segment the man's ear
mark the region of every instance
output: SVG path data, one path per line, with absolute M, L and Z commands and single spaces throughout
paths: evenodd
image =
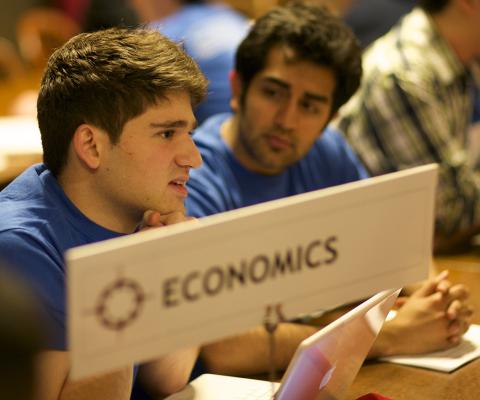
M 74 151 L 78 158 L 90 169 L 95 170 L 100 166 L 100 156 L 102 148 L 104 145 L 105 138 L 101 138 L 101 134 L 107 136 L 97 128 L 87 124 L 83 124 L 78 126 L 73 136 L 72 142 Z
M 242 82 L 240 77 L 237 71 L 231 70 L 229 76 L 230 83 L 232 95 L 230 102 L 230 107 L 234 112 L 238 112 L 241 101 L 242 89 Z

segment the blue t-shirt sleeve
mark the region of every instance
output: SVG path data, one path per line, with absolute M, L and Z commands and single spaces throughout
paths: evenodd
M 218 154 L 215 158 L 215 154 L 202 152 L 202 157 L 204 157 L 204 164 L 198 169 L 191 172 L 190 179 L 187 184 L 189 190 L 189 194 L 185 202 L 187 214 L 198 218 L 216 214 L 238 208 L 239 198 L 240 195 L 236 189 L 237 185 L 227 163 L 220 161 L 222 155 Z
M 63 268 L 63 262 L 54 249 L 48 248 L 47 244 L 39 242 L 33 235 L 21 230 L 8 230 L 0 233 L 0 257 L 5 260 L 10 268 L 31 287 L 37 300 L 44 319 L 44 328 L 47 339 L 47 347 L 56 350 L 66 350 L 65 327 L 65 278 Z
M 185 202 L 188 215 L 199 218 L 215 214 L 229 210 L 231 208 L 228 204 L 228 199 L 225 192 L 226 188 L 218 184 L 218 179 L 206 170 L 202 170 L 201 173 L 197 174 L 192 173 L 192 176 L 188 182 L 189 194 Z
M 369 173 L 367 171 L 365 167 L 354 152 L 353 150 L 343 138 L 342 139 L 344 142 L 344 150 L 346 154 L 346 157 L 349 161 L 349 167 L 350 173 L 354 175 L 356 178 L 355 180 L 365 179 L 369 177 Z
M 355 181 L 368 178 L 369 176 L 368 172 L 351 147 L 346 140 L 343 134 L 337 129 L 329 126 L 325 132 L 322 139 L 331 143 L 328 155 L 324 155 L 330 159 L 337 176 L 341 176 L 344 181 L 347 182 Z

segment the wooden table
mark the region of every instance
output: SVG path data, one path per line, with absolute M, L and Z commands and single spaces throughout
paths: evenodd
M 349 390 L 347 400 L 355 399 L 366 393 L 378 393 L 396 400 L 432 400 L 436 399 L 455 400 L 471 400 L 480 398 L 480 358 L 451 373 L 445 373 L 387 363 L 375 362 L 368 362 L 363 366 Z
M 366 393 L 374 392 L 396 400 L 429 400 L 436 399 L 459 400 L 467 400 L 480 398 L 480 359 L 477 359 L 455 371 L 451 373 L 442 373 L 423 369 L 380 362 L 368 362 L 364 364 L 348 392 L 347 400 L 355 399 Z M 435 259 L 435 268 L 438 272 L 444 269 L 449 269 L 450 280 L 455 283 L 466 283 L 471 291 L 471 302 L 477 310 L 472 322 L 480 324 L 480 247 L 474 247 L 465 254 L 445 257 L 439 257 Z

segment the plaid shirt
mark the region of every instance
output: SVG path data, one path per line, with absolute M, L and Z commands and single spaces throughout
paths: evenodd
M 473 77 L 473 67 L 468 69 L 463 66 L 450 47 L 438 33 L 431 19 L 423 10 L 415 8 L 386 35 L 377 41 L 366 51 L 363 61 L 364 75 L 360 90 L 340 111 L 340 116 L 336 123 L 345 134 L 371 174 L 376 175 L 434 162 L 441 164 L 436 204 L 436 231 L 447 235 L 466 228 L 480 221 L 480 204 L 478 200 L 480 189 L 480 135 L 471 134 L 472 116 L 475 94 L 475 85 Z

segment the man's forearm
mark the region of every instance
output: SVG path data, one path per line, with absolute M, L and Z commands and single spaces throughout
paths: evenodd
M 78 381 L 67 381 L 64 386 L 59 398 L 59 400 L 88 400 L 92 399 L 113 400 L 126 400 L 130 399 L 131 392 L 133 381 L 133 367 L 127 367 L 121 370 Z
M 202 357 L 209 371 L 215 373 L 231 375 L 240 375 L 242 376 L 260 374 L 268 372 L 271 364 L 269 349 L 269 337 L 263 326 L 259 326 L 246 333 L 204 346 L 201 351 Z M 297 347 L 301 341 L 316 332 L 318 328 L 306 325 L 287 323 L 280 323 L 275 332 L 275 367 L 280 370 L 286 368 Z
M 129 400 L 131 394 L 133 375 L 133 367 L 126 367 L 117 371 L 75 381 L 71 381 L 69 377 L 69 372 L 70 366 L 68 352 L 64 351 L 47 350 L 40 353 L 37 358 L 36 365 L 35 400 L 88 400 L 92 399 L 113 400 Z
M 147 390 L 152 396 L 159 397 L 174 393 L 182 389 L 187 383 L 196 360 L 198 356 L 199 350 L 197 347 L 193 347 L 180 350 L 162 357 L 158 359 L 141 365 L 139 372 L 139 379 Z

